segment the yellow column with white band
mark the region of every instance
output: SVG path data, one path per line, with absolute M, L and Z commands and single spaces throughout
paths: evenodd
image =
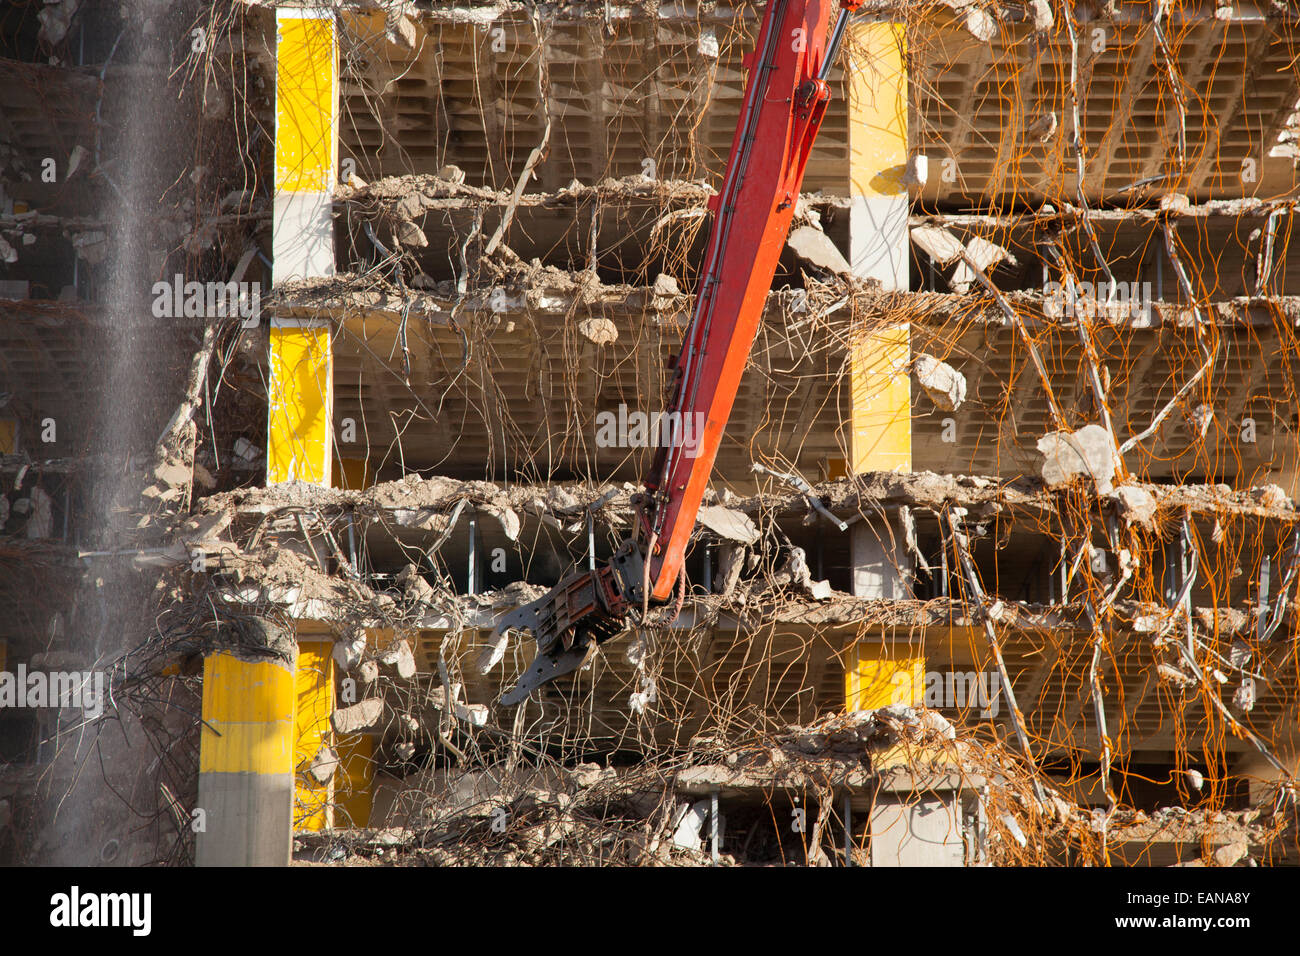
M 201 866 L 286 866 L 291 858 L 294 767 L 295 688 L 293 667 L 280 660 L 248 660 L 223 651 L 208 656 L 204 662 L 198 803 L 194 826 L 197 832 L 196 863 Z
M 856 276 L 877 280 L 885 291 L 906 291 L 910 283 L 908 219 L 910 205 L 906 180 L 908 156 L 908 87 L 904 25 L 885 22 L 866 22 L 850 28 L 847 57 L 850 165 L 850 262 Z M 850 434 L 850 468 L 855 473 L 886 470 L 911 471 L 910 396 L 910 336 L 907 324 L 866 332 L 854 342 L 850 365 L 852 420 Z
M 332 198 L 338 162 L 338 90 L 336 25 L 333 10 L 284 8 L 277 10 L 275 172 L 275 193 L 273 215 L 273 277 L 276 284 L 293 279 L 331 276 L 335 273 L 332 220 Z
M 318 749 L 324 741 L 320 719 L 312 719 L 306 735 L 297 725 L 298 698 L 305 675 L 281 660 L 250 660 L 218 651 L 205 659 L 199 805 L 204 823 L 196 844 L 199 865 L 287 865 L 290 860 L 294 819 L 296 750 L 314 741 Z M 338 159 L 338 45 L 333 10 L 284 7 L 277 10 L 275 164 L 272 243 L 274 284 L 335 275 L 332 206 Z M 272 316 L 269 339 L 267 482 L 298 480 L 329 487 L 331 481 L 333 395 L 330 326 L 325 320 Z M 332 669 L 320 665 L 319 647 L 311 647 L 309 701 L 327 717 L 332 703 Z M 310 819 L 328 822 L 328 799 Z
M 906 176 L 908 157 L 908 86 L 904 24 L 870 21 L 851 26 L 845 47 L 849 122 L 850 262 L 856 276 L 876 280 L 885 291 L 907 291 L 910 259 L 908 221 L 910 206 Z M 855 474 L 873 471 L 911 471 L 910 334 L 907 324 L 865 330 L 853 340 L 849 362 L 850 389 L 849 468 Z M 889 634 L 860 640 L 845 650 L 845 705 L 848 710 L 876 709 L 893 703 L 918 704 L 925 666 L 924 655 L 916 645 L 896 648 Z M 910 597 L 910 561 L 898 530 L 884 520 L 857 521 L 851 533 L 854 595 L 864 599 L 896 600 Z
M 331 208 L 338 160 L 338 47 L 335 16 L 331 10 L 286 8 L 277 10 L 277 61 L 273 251 L 274 283 L 335 275 Z M 299 480 L 330 487 L 332 476 L 332 354 L 327 321 L 272 317 L 270 334 L 269 419 L 267 483 Z

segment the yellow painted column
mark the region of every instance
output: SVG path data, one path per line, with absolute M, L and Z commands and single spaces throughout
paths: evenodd
M 282 8 L 277 10 L 277 47 L 273 272 L 276 285 L 287 280 L 333 276 L 335 270 L 331 210 L 338 163 L 338 46 L 334 13 L 330 9 Z M 270 336 L 268 483 L 296 480 L 327 486 L 332 485 L 332 359 L 329 325 L 324 321 L 272 317 Z
M 220 651 L 206 658 L 204 664 L 198 802 L 196 863 L 201 866 L 286 866 L 291 858 L 295 701 L 293 668 L 280 660 L 251 661 Z
M 905 177 L 908 159 L 908 86 L 904 24 L 869 20 L 850 27 L 845 47 L 849 125 L 850 263 L 857 276 L 877 281 L 885 291 L 906 291 L 909 286 L 909 197 Z M 854 475 L 872 471 L 911 470 L 910 333 L 906 324 L 863 331 L 852 343 L 849 366 L 851 397 L 849 468 Z M 925 659 L 918 647 L 896 648 L 888 638 L 864 639 L 849 647 L 845 670 L 845 701 L 847 710 L 877 709 L 894 703 L 919 704 L 923 700 Z M 903 599 L 911 596 L 908 581 L 910 561 L 897 528 L 892 529 L 883 521 L 857 521 L 851 533 L 854 595 L 866 599 Z
M 851 405 L 853 418 L 850 436 L 851 454 L 850 467 L 853 474 L 877 471 L 911 471 L 910 334 L 909 326 L 899 325 L 859 334 L 854 340 L 850 360 Z
M 905 177 L 908 159 L 908 85 L 904 25 L 896 23 L 868 22 L 850 27 L 846 50 L 849 126 L 850 262 L 856 276 L 877 280 L 886 291 L 906 291 L 910 285 L 908 217 L 910 205 Z M 862 334 L 854 343 L 850 364 L 852 422 L 850 432 L 850 469 L 856 473 L 879 470 L 911 470 L 910 410 L 910 333 L 906 324 Z
M 332 829 L 335 782 L 339 767 L 335 764 L 334 773 L 326 784 L 317 782 L 310 772 L 310 767 L 319 753 L 333 744 L 333 733 L 330 718 L 334 708 L 334 666 L 331 641 L 300 640 L 295 676 L 297 704 L 295 720 L 295 762 L 297 773 L 295 795 L 294 828 L 304 830 Z
M 333 379 L 330 328 L 324 320 L 276 318 L 271 319 L 268 397 L 269 414 L 267 484 L 296 480 L 329 487 L 332 483 L 332 461 Z
M 332 9 L 282 8 L 277 10 L 275 169 L 275 193 L 273 209 L 273 277 L 276 284 L 289 280 L 333 275 L 335 271 L 332 218 L 332 193 L 338 174 L 338 47 L 334 14 Z
M 296 751 L 320 736 L 316 710 L 323 706 L 326 725 L 332 708 L 332 666 L 328 661 L 323 679 L 315 646 L 308 645 L 302 668 L 275 662 L 248 662 L 223 652 L 205 659 L 199 808 L 206 814 L 206 831 L 198 836 L 198 862 L 202 865 L 286 865 L 290 859 L 294 810 Z M 277 8 L 275 158 L 272 249 L 274 284 L 334 275 L 332 196 L 337 174 L 338 48 L 333 9 Z M 331 483 L 333 391 L 331 329 L 326 321 L 272 316 L 269 339 L 267 482 L 299 480 L 328 487 Z M 308 731 L 300 734 L 297 717 L 300 684 L 308 684 L 303 722 Z M 328 820 L 328 796 L 319 807 L 308 808 L 306 818 Z
M 923 702 L 925 682 L 925 658 L 920 648 L 913 646 L 900 646 L 891 641 L 876 639 L 863 639 L 848 647 L 845 671 L 845 701 L 847 710 L 873 710 L 893 704 L 918 705 Z

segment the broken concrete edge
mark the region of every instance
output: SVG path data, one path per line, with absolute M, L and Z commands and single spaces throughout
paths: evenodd
M 629 3 L 606 4 L 590 0 L 580 0 L 546 10 L 551 21 L 570 22 L 626 20 L 706 26 L 711 24 L 733 26 L 739 22 L 757 22 L 761 17 L 761 6 L 706 6 Z M 964 21 L 968 9 L 977 8 L 1008 26 L 1040 31 L 1048 30 L 1054 20 L 1046 3 L 1038 10 L 1031 1 L 1021 4 L 987 4 L 969 0 L 864 0 L 856 10 L 862 14 L 883 15 L 909 21 L 941 15 L 955 23 Z M 484 27 L 500 19 L 527 20 L 532 7 L 522 0 L 497 0 L 436 2 L 429 6 L 417 6 L 411 1 L 395 5 L 391 0 L 334 0 L 333 7 L 340 13 L 396 13 L 417 18 L 422 23 L 471 23 Z M 1152 23 L 1152 11 L 1145 5 L 1117 5 L 1116 12 L 1107 16 L 1118 22 L 1137 25 Z M 1275 1 L 1252 15 L 1252 21 L 1260 14 L 1270 22 L 1297 22 L 1300 14 Z M 238 5 L 252 11 L 267 12 L 289 5 L 282 0 L 237 0 Z M 1188 21 L 1215 20 L 1212 6 L 1208 14 L 1200 10 L 1186 15 Z
M 502 589 L 472 595 L 437 592 L 429 603 L 403 602 L 391 594 L 318 571 L 302 556 L 280 550 L 271 571 L 259 556 L 227 555 L 224 566 L 213 571 L 213 603 L 231 610 L 249 607 L 273 608 L 290 620 L 322 622 L 353 628 L 396 629 L 400 635 L 420 631 L 490 632 L 500 616 L 545 594 L 545 587 L 516 582 Z M 847 640 L 865 625 L 887 628 L 945 627 L 978 628 L 984 617 L 957 598 L 896 600 L 859 598 L 837 591 L 823 597 L 805 597 L 796 588 L 745 582 L 728 596 L 695 592 L 687 596 L 671 627 L 678 630 L 701 628 L 742 633 L 757 616 L 765 622 L 844 630 Z M 1090 636 L 1089 604 L 1081 600 L 1049 606 L 1001 599 L 996 606 L 996 623 L 1005 633 Z M 1124 599 L 1113 601 L 1111 631 L 1116 639 L 1155 641 L 1176 613 L 1161 604 Z M 1210 644 L 1253 635 L 1258 623 L 1250 610 L 1224 607 L 1193 608 L 1193 633 Z M 1284 613 L 1290 621 L 1300 615 L 1300 606 L 1289 602 Z M 1287 649 L 1280 643 L 1268 646 L 1280 655 Z
M 650 286 L 602 283 L 596 276 L 543 265 L 502 267 L 493 284 L 458 295 L 452 278 L 435 282 L 435 292 L 400 290 L 382 277 L 344 273 L 328 278 L 284 282 L 263 297 L 263 308 L 278 316 L 324 318 L 340 325 L 352 316 L 368 315 L 396 321 L 402 316 L 445 322 L 453 311 L 476 310 L 508 315 L 530 313 L 570 316 L 575 305 L 601 305 L 608 317 L 627 316 L 628 320 L 644 322 L 647 312 L 661 312 L 670 304 Z M 917 327 L 950 332 L 952 323 L 1005 326 L 1005 313 L 975 285 L 968 294 L 913 291 L 884 293 L 834 274 L 826 285 L 825 303 L 814 302 L 804 290 L 788 287 L 770 291 L 767 302 L 767 319 L 780 320 L 795 303 L 824 320 L 850 323 L 852 315 L 888 315 Z M 1198 306 L 1202 320 L 1221 328 L 1275 327 L 1280 320 L 1300 326 L 1300 296 L 1237 297 Z M 1196 333 L 1197 307 L 1163 300 L 1150 302 L 1149 314 L 1134 315 L 1130 304 L 1098 305 L 1095 323 L 1123 331 L 1147 333 L 1166 328 Z M 1073 330 L 1075 321 L 1050 314 L 1056 299 L 1040 290 L 1009 290 L 1002 293 L 1029 329 Z M 670 298 L 672 313 L 687 313 L 694 297 L 684 292 Z M 501 290 L 508 292 L 502 308 Z
M 635 818 L 637 831 L 651 825 L 659 834 L 650 844 L 699 851 L 701 831 L 683 844 L 670 837 L 693 800 L 717 799 L 730 805 L 773 805 L 774 800 L 807 807 L 887 793 L 978 791 L 986 801 L 993 792 L 1004 825 L 1086 842 L 1103 826 L 1112 844 L 1199 843 L 1207 865 L 1232 865 L 1244 859 L 1252 846 L 1267 847 L 1286 831 L 1287 812 L 1268 814 L 1263 806 L 1239 810 L 1191 809 L 1174 806 L 1143 810 L 1119 807 L 1110 812 L 1069 799 L 1051 774 L 1039 774 L 1041 797 L 1030 796 L 1027 772 L 1000 744 L 957 735 L 938 712 L 898 704 L 876 710 L 835 714 L 773 734 L 748 732 L 727 741 L 712 737 L 692 740 L 688 748 L 631 766 L 542 765 L 523 775 L 499 772 L 492 765 L 456 772 L 425 772 L 405 791 L 423 794 L 423 802 L 373 827 L 295 834 L 299 851 L 330 850 L 336 863 L 349 854 L 394 848 L 418 851 L 443 846 L 470 854 L 492 854 L 513 841 L 545 850 L 555 843 L 553 827 L 570 836 L 584 824 Z M 493 824 L 509 819 L 509 835 L 474 846 L 478 837 L 508 832 Z M 688 853 L 682 862 L 699 862 Z
M 204 657 L 219 654 L 225 654 L 247 663 L 262 663 L 271 661 L 290 668 L 294 668 L 298 653 L 297 641 L 292 630 L 263 616 L 241 614 L 220 617 L 213 633 L 205 632 L 197 640 L 180 642 L 176 646 L 175 651 L 196 653 Z
M 195 514 L 184 516 L 173 532 L 188 539 L 219 516 L 228 513 L 241 518 L 261 518 L 279 511 L 316 510 L 325 515 L 380 519 L 402 527 L 419 527 L 420 519 L 449 512 L 463 502 L 501 517 L 507 508 L 518 515 L 551 515 L 569 524 L 584 518 L 588 511 L 626 521 L 634 512 L 632 498 L 640 490 L 631 483 L 566 483 L 504 486 L 492 482 L 409 475 L 402 479 L 381 483 L 360 491 L 324 488 L 299 481 L 220 493 L 198 499 Z M 924 472 L 870 472 L 813 485 L 813 492 L 821 504 L 839 518 L 872 513 L 882 507 L 899 506 L 941 512 L 952 507 L 966 508 L 975 519 L 991 516 L 1051 516 L 1060 513 L 1062 490 L 1051 490 L 1036 478 L 1005 479 Z M 1169 514 L 1189 514 L 1208 518 L 1253 517 L 1288 522 L 1300 519 L 1296 506 L 1277 486 L 1264 485 L 1236 491 L 1223 484 L 1164 485 L 1129 481 L 1118 485 L 1114 493 L 1102 498 L 1122 509 L 1134 507 L 1134 490 L 1151 499 L 1154 509 L 1142 519 Z M 796 516 L 808 513 L 808 499 L 799 493 L 766 493 L 741 498 L 709 491 L 704 506 L 750 518 L 760 515 Z M 735 539 L 749 537 L 748 521 L 742 521 Z M 725 529 L 720 519 L 707 524 L 716 533 Z
M 401 290 L 380 276 L 341 273 L 333 277 L 280 283 L 262 297 L 263 314 L 289 318 L 327 319 L 340 330 L 350 318 L 369 317 L 397 323 L 402 316 L 445 324 L 454 313 L 475 310 L 501 315 L 542 314 L 572 319 L 575 306 L 600 307 L 603 316 L 615 322 L 646 323 L 648 314 L 685 325 L 693 299 L 689 293 L 661 294 L 653 285 L 605 284 L 591 273 L 575 274 L 555 266 L 502 267 L 493 283 L 460 296 L 452 279 L 437 281 L 435 291 Z M 789 286 L 769 292 L 764 320 L 779 330 L 792 314 L 797 319 L 806 312 L 835 325 L 851 326 L 853 315 L 887 315 L 920 329 L 950 335 L 953 323 L 994 327 L 1006 325 L 1005 313 L 976 289 L 968 294 L 929 292 L 881 292 L 833 274 L 817 296 Z M 1276 328 L 1280 323 L 1300 327 L 1300 296 L 1239 297 L 1200 306 L 1202 320 L 1223 329 Z M 1098 307 L 1097 324 L 1133 334 L 1152 334 L 1166 329 L 1193 335 L 1197 326 L 1196 308 L 1178 302 L 1152 301 L 1148 315 L 1133 315 L 1129 306 Z M 6 300 L 9 318 L 29 318 L 34 322 L 78 322 L 106 330 L 113 320 L 107 307 L 90 301 Z M 1074 321 L 1048 315 L 1054 300 L 1040 291 L 1010 290 L 1002 295 L 1021 315 L 1027 330 L 1051 329 L 1066 334 L 1075 327 Z M 220 320 L 194 319 L 196 329 L 215 321 L 230 325 L 245 321 L 236 317 Z M 791 313 L 797 304 L 804 312 Z
M 386 176 L 360 186 L 340 184 L 335 191 L 335 201 L 411 219 L 422 212 L 432 213 L 450 209 L 478 209 L 495 205 L 533 208 L 567 209 L 596 198 L 606 205 L 645 203 L 702 207 L 717 191 L 706 180 L 652 179 L 639 175 L 603 179 L 593 184 L 576 181 L 555 191 L 526 192 L 516 199 L 510 190 L 471 185 L 456 178 L 430 172 Z M 1042 228 L 1046 224 L 1079 222 L 1086 216 L 1091 223 L 1158 224 L 1168 218 L 1167 211 L 1150 208 L 1116 209 L 1086 209 L 1065 202 L 1058 208 L 1049 205 L 1037 210 L 1004 214 L 920 213 L 908 217 L 911 229 L 941 228 L 990 229 Z M 1215 219 L 1266 218 L 1274 213 L 1288 213 L 1300 209 L 1300 201 L 1241 198 L 1190 203 L 1177 209 L 1179 217 L 1193 219 Z M 847 197 L 820 192 L 799 194 L 799 207 L 815 210 L 848 210 L 852 202 Z M 20 217 L 0 217 L 0 228 L 14 228 L 26 225 L 63 226 L 75 221 L 30 213 Z M 87 228 L 97 223 L 86 219 Z
M 749 731 L 730 741 L 714 737 L 693 739 L 687 748 L 629 768 L 583 763 L 573 767 L 540 766 L 520 782 L 502 774 L 503 786 L 488 768 L 445 777 L 443 785 L 475 780 L 458 799 L 440 800 L 432 793 L 426 808 L 430 826 L 386 826 L 337 835 L 342 841 L 381 846 L 440 842 L 457 817 L 484 820 L 506 811 L 514 829 L 557 811 L 568 821 L 588 812 L 599 818 L 622 807 L 640 807 L 643 819 L 677 804 L 677 797 L 723 792 L 728 796 L 772 796 L 780 790 L 790 795 L 802 791 L 898 789 L 903 770 L 913 777 L 913 789 L 924 784 L 953 789 L 948 781 L 955 771 L 965 786 L 1004 788 L 1019 771 L 997 744 L 974 744 L 957 738 L 955 730 L 937 711 L 894 705 L 877 710 L 830 714 L 805 726 L 790 726 L 773 735 Z M 661 825 L 673 830 L 679 814 L 661 816 Z M 871 757 L 883 754 L 888 765 L 875 769 Z M 304 834 L 304 847 L 316 838 Z M 489 792 L 478 792 L 485 781 Z
M 456 167 L 445 167 L 448 173 L 418 173 L 387 176 L 358 187 L 340 183 L 335 192 L 336 202 L 379 210 L 411 220 L 420 213 L 462 208 L 474 209 L 498 205 L 520 208 L 546 208 L 565 209 L 597 198 L 605 205 L 617 206 L 620 202 L 670 205 L 679 204 L 703 207 L 717 190 L 704 180 L 653 179 L 640 175 L 604 179 L 592 184 L 576 181 L 556 191 L 525 192 L 516 199 L 511 191 L 471 185 L 459 179 Z M 801 206 L 817 210 L 850 208 L 849 198 L 818 193 L 801 193 L 798 200 Z
M 1090 223 L 1157 224 L 1168 218 L 1168 211 L 1148 207 L 1130 208 L 1085 208 L 1062 202 L 1059 207 L 1048 205 L 1037 210 L 1000 214 L 938 213 L 915 214 L 908 219 L 913 228 L 926 226 L 990 229 L 1040 229 L 1051 224 L 1080 222 L 1086 217 Z M 1300 201 L 1284 199 L 1272 200 L 1249 197 L 1239 199 L 1209 200 L 1178 207 L 1178 216 L 1191 219 L 1213 219 L 1266 218 L 1274 212 L 1286 213 L 1300 209 Z
M 761 18 L 761 9 L 748 6 L 723 6 L 699 8 L 678 5 L 634 3 L 601 3 L 594 0 L 580 0 L 567 4 L 549 6 L 546 11 L 549 22 L 580 22 L 626 20 L 703 26 L 711 24 L 734 25 L 737 21 L 756 22 Z M 437 2 L 429 6 L 417 6 L 410 0 L 396 4 L 391 0 L 333 0 L 332 6 L 339 13 L 394 13 L 418 18 L 421 23 L 470 23 L 484 27 L 500 19 L 527 21 L 534 6 L 522 0 L 497 0 Z M 863 0 L 858 10 L 863 13 L 882 14 L 905 17 L 925 8 L 937 10 L 945 5 L 944 0 Z M 288 3 L 283 0 L 237 0 L 237 4 L 251 11 L 268 12 L 288 6 L 313 6 L 310 2 Z
M 1283 836 L 1277 825 L 1247 821 L 1251 811 L 1190 811 L 1174 806 L 1145 811 L 1117 809 L 1106 823 L 1107 841 L 1113 850 L 1128 846 L 1136 850 L 1164 844 L 1185 844 L 1203 849 L 1203 856 L 1174 866 L 1233 866 L 1248 858 L 1251 847 L 1266 848 Z M 295 851 L 307 858 L 333 854 L 321 862 L 343 864 L 346 860 L 388 852 L 392 858 L 432 851 L 441 865 L 455 865 L 457 852 L 437 850 L 442 843 L 456 847 L 469 863 L 496 862 L 495 848 L 467 846 L 467 838 L 490 826 L 491 814 L 462 809 L 431 825 L 397 825 L 294 832 Z M 600 826 L 602 806 L 549 805 L 545 793 L 532 798 L 534 805 L 547 808 L 541 813 L 533 811 L 520 829 L 538 828 L 557 823 L 570 838 L 580 828 L 581 818 L 574 820 L 574 813 L 585 811 L 591 821 Z M 1091 808 L 1069 805 L 1064 819 L 1053 819 L 1046 829 L 1075 840 L 1094 839 L 1100 825 Z M 672 790 L 667 792 L 648 790 L 639 799 L 650 811 L 635 816 L 642 829 L 656 811 L 678 798 L 688 801 L 714 795 Z M 798 788 L 774 788 L 718 794 L 720 800 L 742 800 L 746 796 L 771 802 L 779 794 L 790 800 Z M 679 865 L 697 866 L 714 865 L 707 853 L 673 852 L 671 859 Z M 520 801 L 503 799 L 491 803 L 490 809 L 508 811 Z M 659 838 L 672 847 L 671 825 Z M 809 805 L 817 806 L 816 794 L 809 794 Z M 735 864 L 736 860 L 724 857 L 718 862 Z

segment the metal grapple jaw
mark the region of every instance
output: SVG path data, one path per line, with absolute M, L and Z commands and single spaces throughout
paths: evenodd
M 561 648 L 553 648 L 546 652 L 539 651 L 525 673 L 519 679 L 514 688 L 502 695 L 500 702 L 502 706 L 513 707 L 523 702 L 535 690 L 547 682 L 575 671 L 584 663 L 590 650 L 590 642 L 585 639 L 567 649 Z
M 541 598 L 505 614 L 498 621 L 491 644 L 480 661 L 480 670 L 487 672 L 503 655 L 510 631 L 529 632 L 536 643 L 537 650 L 532 663 L 513 688 L 501 697 L 500 703 L 508 708 L 521 703 L 537 688 L 582 666 L 593 647 L 623 633 L 632 609 L 641 605 L 644 586 L 644 562 L 636 543 L 629 541 L 624 543 L 607 564 L 569 575 Z

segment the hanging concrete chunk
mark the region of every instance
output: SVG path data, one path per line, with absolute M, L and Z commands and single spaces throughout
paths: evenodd
M 744 568 L 747 549 L 740 547 L 727 547 L 720 556 L 715 590 L 724 597 L 729 597 L 739 581 Z
M 677 308 L 681 292 L 677 282 L 674 278 L 666 274 L 661 273 L 656 277 L 652 290 L 651 306 L 655 309 L 661 311 L 668 311 Z
M 1048 111 L 1039 115 L 1025 128 L 1025 137 L 1035 139 L 1041 143 L 1048 143 L 1055 134 L 1059 126 L 1059 122 L 1054 111 Z
M 1250 677 L 1244 677 L 1234 693 L 1232 701 L 1233 708 L 1240 713 L 1251 713 L 1255 705 L 1256 699 L 1255 680 Z
M 404 639 L 396 642 L 387 649 L 378 659 L 381 664 L 394 668 L 398 676 L 404 679 L 412 678 L 417 670 L 412 650 L 408 642 Z
M 1117 504 L 1120 517 L 1130 524 L 1137 524 L 1147 528 L 1153 528 L 1157 508 L 1155 499 L 1147 490 L 1135 485 L 1124 485 L 1114 490 L 1113 498 Z
M 1060 431 L 1047 434 L 1037 442 L 1037 449 L 1044 459 L 1040 467 L 1041 478 L 1049 488 L 1064 486 L 1080 478 L 1092 479 L 1099 494 L 1110 494 L 1115 473 L 1114 449 L 1109 432 L 1097 424 L 1090 424 L 1074 432 Z
M 961 240 L 945 228 L 938 226 L 916 226 L 910 230 L 911 241 L 920 248 L 938 265 L 947 265 L 960 258 L 965 248 Z
M 317 783 L 326 785 L 333 776 L 339 765 L 339 755 L 332 747 L 322 747 L 316 754 L 308 768 L 308 772 Z
M 710 810 L 710 800 L 701 800 L 690 806 L 683 805 L 678 811 L 676 819 L 676 827 L 673 838 L 674 846 L 686 850 L 699 851 L 702 846 L 702 832 Z
M 1022 847 L 1027 846 L 1027 839 L 1022 829 L 1016 819 L 1010 814 L 1004 814 L 1000 817 L 1000 821 L 1017 844 Z
M 1035 31 L 1046 32 L 1050 30 L 1054 22 L 1054 15 L 1048 0 L 1030 0 L 1029 9 Z
M 987 42 L 993 38 L 996 32 L 996 24 L 994 18 L 986 11 L 977 7 L 971 7 L 966 12 L 965 24 L 968 31 L 979 40 Z
M 343 734 L 355 733 L 373 726 L 379 722 L 383 712 L 383 701 L 379 698 L 369 698 L 348 707 L 335 710 L 331 716 L 331 723 L 336 733 Z
M 408 564 L 397 576 L 395 580 L 404 587 L 404 593 L 407 600 L 413 603 L 421 605 L 428 605 L 435 599 L 436 593 L 433 588 L 422 576 L 414 564 Z
M 332 651 L 332 655 L 335 662 L 344 673 L 349 673 L 360 664 L 367 647 L 367 640 L 364 630 L 358 628 L 345 639 L 335 641 Z
M 950 365 L 930 355 L 922 353 L 914 360 L 914 369 L 918 383 L 939 409 L 946 411 L 956 411 L 966 399 L 967 385 L 965 377 Z
M 708 27 L 701 31 L 697 44 L 697 48 L 700 55 L 712 59 L 717 59 L 719 54 L 719 43 L 714 28 Z
M 481 652 L 476 662 L 476 667 L 480 674 L 486 675 L 503 659 L 508 643 L 508 633 L 494 632 Z
M 462 685 L 454 682 L 450 688 L 444 687 L 433 688 L 426 701 L 436 710 L 445 710 L 450 702 L 452 712 L 456 718 L 476 727 L 485 726 L 489 712 L 486 706 L 479 704 L 467 705 L 460 702 Z
M 40 24 L 40 38 L 52 46 L 59 44 L 66 36 L 69 30 L 71 21 L 80 6 L 80 0 L 45 0 L 46 5 L 37 15 L 37 19 Z
M 480 704 L 466 705 L 458 703 L 453 706 L 453 712 L 456 718 L 475 727 L 481 727 L 486 725 L 489 712 L 487 706 Z
M 385 32 L 388 42 L 406 51 L 414 51 L 417 47 L 422 32 L 412 18 L 401 13 L 393 13 L 386 18 Z
M 1015 257 L 1002 246 L 975 235 L 965 246 L 965 257 L 958 264 L 950 281 L 951 288 L 960 293 L 965 293 L 976 279 L 976 269 L 987 274 L 1002 261 L 1006 261 L 1014 265 L 1018 263 Z
M 722 538 L 744 544 L 754 544 L 759 538 L 759 533 L 751 518 L 742 512 L 720 506 L 708 506 L 700 509 L 698 515 L 698 522 Z
M 978 39 L 986 42 L 992 39 L 995 33 L 995 21 L 989 13 L 976 4 L 976 0 L 940 0 L 957 14 L 964 13 L 966 26 L 969 32 Z
M 1211 406 L 1202 403 L 1189 412 L 1185 412 L 1185 417 L 1189 425 L 1195 429 L 1203 439 L 1214 419 L 1214 412 Z
M 488 503 L 479 505 L 479 509 L 493 516 L 498 522 L 509 540 L 516 541 L 521 527 L 519 518 L 515 511 L 507 506 Z
M 594 343 L 600 345 L 610 344 L 617 340 L 619 331 L 612 320 L 602 317 L 592 317 L 581 320 L 577 325 L 582 335 Z
M 802 226 L 792 231 L 787 241 L 788 246 L 801 261 L 805 264 L 840 275 L 852 275 L 852 269 L 836 246 L 826 234 L 820 230 L 809 226 Z
M 398 220 L 394 227 L 394 234 L 400 246 L 414 248 L 423 248 L 428 246 L 428 240 L 424 232 L 414 223 L 407 220 Z
M 789 558 L 783 570 L 790 575 L 791 583 L 815 600 L 821 601 L 828 600 L 832 595 L 833 591 L 828 581 L 822 580 L 814 580 L 807 563 L 805 551 L 801 548 L 796 547 L 791 550 Z

